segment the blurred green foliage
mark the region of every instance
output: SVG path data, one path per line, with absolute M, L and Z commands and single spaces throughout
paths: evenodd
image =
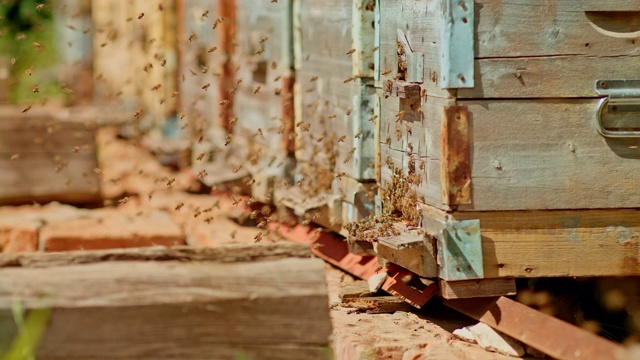
M 52 0 L 0 0 L 0 55 L 4 63 L 14 63 L 10 65 L 11 81 L 11 101 L 17 103 L 33 103 L 45 99 L 57 101 L 65 99 L 66 95 L 61 89 L 56 74 L 56 54 L 53 4 Z M 32 91 L 37 84 L 39 92 Z

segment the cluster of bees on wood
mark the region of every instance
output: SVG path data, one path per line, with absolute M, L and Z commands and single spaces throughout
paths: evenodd
M 202 152 L 194 156 L 196 162 L 206 163 L 221 155 L 235 174 L 248 164 L 258 165 L 270 153 L 250 140 L 250 150 L 246 159 L 234 159 L 232 155 L 235 136 L 233 131 L 239 120 L 233 113 L 233 98 L 242 86 L 251 86 L 250 93 L 258 96 L 270 85 L 246 85 L 252 81 L 239 76 L 241 68 L 230 60 L 232 54 L 238 46 L 237 39 L 232 39 L 229 44 L 209 44 L 206 54 L 225 52 L 222 63 L 211 64 L 205 59 L 199 59 L 199 68 L 189 68 L 187 73 L 178 74 L 177 81 L 185 82 L 188 76 L 201 81 L 200 91 L 190 102 L 179 105 L 180 92 L 176 90 L 166 90 L 162 82 L 154 84 L 148 91 L 162 93 L 157 100 L 158 105 L 175 108 L 181 130 L 188 132 L 192 143 L 201 144 L 207 137 L 207 131 L 213 119 L 207 119 L 194 110 L 198 102 L 205 100 L 205 94 L 221 83 L 219 104 L 218 113 L 226 134 L 223 144 L 213 144 L 211 150 Z M 339 162 L 348 163 L 354 155 L 355 147 L 345 154 L 339 154 L 338 145 L 346 141 L 347 135 L 325 131 L 325 121 L 344 115 L 329 111 L 327 116 L 309 116 L 308 119 L 317 119 L 322 132 L 312 132 L 312 122 L 306 119 L 280 118 L 277 125 L 266 128 L 255 128 L 249 140 L 262 139 L 268 136 L 282 136 L 288 144 L 287 149 L 289 158 L 304 145 L 310 149 L 312 162 L 297 168 L 297 181 L 284 181 L 283 187 L 299 187 L 307 197 L 314 197 L 330 191 L 334 178 L 341 179 L 347 174 L 335 170 Z M 343 225 L 354 239 L 372 241 L 381 236 L 390 236 L 395 234 L 393 223 L 402 222 L 411 226 L 419 226 L 420 214 L 417 206 L 418 198 L 414 189 L 422 180 L 420 172 L 424 173 L 424 162 L 420 161 L 418 167 L 413 157 L 413 145 L 408 143 L 411 159 L 405 173 L 388 158 L 384 162 L 393 173 L 389 182 L 381 186 L 372 187 L 368 194 L 372 203 L 377 191 L 384 206 L 382 213 L 359 221 Z M 256 242 L 270 237 L 277 228 L 267 227 L 268 223 L 289 224 L 293 221 L 291 214 L 272 204 L 262 204 L 252 197 L 240 197 L 240 186 L 234 186 L 231 198 L 234 206 L 242 205 L 251 211 L 249 215 L 263 231 L 255 237 Z M 94 24 L 95 29 L 88 28 L 82 29 L 72 24 L 66 24 L 67 28 L 89 36 L 93 32 L 102 35 L 98 47 L 104 48 L 121 36 L 113 24 Z M 166 69 L 168 60 L 162 52 L 148 52 L 150 58 L 139 71 L 149 74 Z M 209 10 L 204 10 L 200 19 L 210 22 L 210 31 L 228 31 L 224 16 L 209 19 Z M 271 42 L 268 34 L 264 34 L 253 47 L 251 56 L 259 60 Z M 407 68 L 402 44 L 398 43 L 398 69 L 394 80 L 401 79 Z M 404 130 L 400 125 L 406 113 L 401 110 L 396 116 L 396 136 L 399 141 L 410 129 L 407 122 Z M 218 204 L 205 209 L 193 208 L 193 216 L 209 223 L 214 218 L 208 215 Z M 140 129 L 140 122 L 150 109 L 140 104 L 132 115 L 132 123 Z M 188 47 L 197 42 L 199 34 L 191 32 L 177 42 Z M 141 12 L 127 17 L 126 22 L 140 22 L 151 21 L 149 14 Z M 306 115 L 311 115 L 324 105 L 317 101 L 306 105 Z M 320 215 L 317 211 L 303 215 L 302 224 L 308 224 Z M 293 93 L 288 89 L 282 107 L 293 107 Z M 172 187 L 176 179 L 163 177 L 156 179 L 158 183 L 165 183 L 168 189 Z M 313 91 L 313 84 L 320 76 L 316 75 L 309 78 L 310 86 L 303 90 L 306 94 Z M 56 172 L 68 165 L 68 160 L 60 159 L 56 162 Z M 257 180 L 249 176 L 243 179 L 244 187 L 256 184 Z M 122 98 L 125 92 L 117 89 L 108 96 L 115 99 Z M 281 98 L 285 89 L 276 85 L 272 94 Z M 200 181 L 211 175 L 205 170 L 200 170 L 196 176 Z M 160 39 L 143 36 L 149 48 Z M 277 157 L 271 154 L 266 163 L 270 166 L 277 162 Z M 266 64 L 272 71 L 278 68 L 278 62 L 271 61 Z M 106 80 L 104 74 L 98 73 L 94 78 L 96 83 Z M 380 120 L 373 112 L 368 120 L 377 125 Z M 344 86 L 358 79 L 355 75 L 343 80 Z M 163 12 L 168 7 L 160 2 L 154 11 Z M 180 202 L 174 206 L 173 211 L 183 211 L 184 203 Z M 296 137 L 306 133 L 312 141 L 302 141 Z M 74 154 L 88 147 L 83 145 L 73 147 Z M 357 50 L 352 48 L 344 51 L 345 56 L 350 56 Z M 350 117 L 354 109 L 346 109 L 344 116 Z M 385 96 L 389 92 L 390 81 L 384 87 Z M 355 140 L 364 135 L 361 130 L 354 135 Z M 40 87 L 36 84 L 33 89 L 34 94 L 40 92 Z M 131 85 L 135 79 L 128 78 L 124 84 Z M 392 70 L 383 70 L 381 75 L 388 76 Z M 283 74 L 274 78 L 275 82 L 282 81 Z M 23 113 L 29 112 L 33 105 L 23 108 Z M 125 196 L 119 203 L 124 204 L 130 199 Z M 39 4 L 37 11 L 42 11 L 46 5 Z M 19 160 L 19 154 L 15 154 L 10 159 Z M 34 42 L 33 46 L 41 48 L 42 44 Z M 233 79 L 226 84 L 221 78 Z M 138 144 L 139 139 L 132 139 L 132 144 Z M 419 106 L 415 110 L 419 115 L 422 111 Z M 383 143 L 392 143 L 389 136 Z M 284 165 L 281 159 L 275 166 Z M 70 19 L 76 18 L 79 14 L 73 14 Z M 303 60 L 309 60 L 310 55 L 306 55 Z M 64 84 L 65 91 L 72 91 Z M 149 192 L 149 201 L 154 193 Z M 101 175 L 99 169 L 94 171 Z

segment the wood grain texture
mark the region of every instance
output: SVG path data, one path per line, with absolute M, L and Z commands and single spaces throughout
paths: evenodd
M 112 261 L 178 261 L 182 262 L 203 261 L 229 262 L 240 261 L 250 261 L 273 260 L 289 257 L 304 258 L 311 256 L 309 246 L 302 244 L 284 242 L 275 244 L 237 244 L 211 248 L 198 248 L 179 246 L 169 248 L 163 247 L 150 247 L 135 249 L 117 249 L 86 251 L 77 251 L 53 253 L 3 254 L 0 258 L 0 268 L 9 267 L 26 267 L 42 268 L 58 266 L 86 264 L 99 262 Z
M 452 299 L 472 298 L 485 297 L 516 295 L 516 286 L 515 279 L 511 278 L 500 278 L 498 279 L 484 279 L 474 280 L 452 281 L 446 281 L 439 278 L 440 294 L 444 299 Z
M 21 113 L 22 108 L 14 107 L 6 107 L 0 110 L 0 170 L 0 203 L 12 203 L 55 200 L 80 203 L 97 201 L 101 198 L 99 176 L 92 170 L 98 167 L 96 151 L 96 131 L 94 125 L 86 125 L 81 121 L 70 121 L 69 114 L 61 113 L 61 109 L 45 108 L 26 114 Z
M 331 330 L 323 261 L 309 258 L 308 245 L 282 244 L 227 246 L 214 249 L 198 249 L 190 248 L 166 249 L 117 250 L 58 254 L 34 254 L 15 257 L 0 269 L 0 310 L 8 311 L 17 298 L 25 309 L 52 308 L 52 314 L 38 350 L 38 358 L 48 359 L 91 358 L 229 358 L 242 355 L 283 359 L 329 357 L 328 340 Z
M 639 211 L 634 209 L 588 210 L 520 211 L 490 211 L 445 213 L 428 206 L 421 206 L 424 216 L 423 223 L 427 224 L 443 220 L 458 221 L 470 219 L 479 219 L 481 226 L 482 248 L 485 278 L 510 277 L 548 277 L 571 276 L 581 277 L 596 276 L 631 276 L 640 274 L 639 248 L 640 244 L 640 222 Z
M 459 101 L 460 105 L 467 106 L 470 116 L 471 168 L 472 204 L 458 207 L 463 210 L 575 209 L 599 208 L 623 208 L 640 206 L 640 196 L 636 184 L 640 171 L 638 140 L 630 139 L 606 140 L 596 132 L 594 121 L 596 100 L 572 100 Z M 436 135 L 428 134 L 431 139 Z

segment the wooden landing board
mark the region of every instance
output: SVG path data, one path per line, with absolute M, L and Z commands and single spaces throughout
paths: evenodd
M 553 317 L 540 312 L 505 297 L 483 299 L 451 300 L 445 302 L 446 305 L 488 325 L 500 331 L 557 359 L 581 359 L 585 360 L 614 359 L 620 360 L 633 358 L 621 345 L 605 339 L 597 335 Z
M 198 249 L 190 248 L 99 251 L 0 256 L 0 312 L 11 310 L 17 300 L 24 309 L 52 309 L 37 352 L 38 358 L 147 358 L 162 355 L 182 358 L 233 357 L 245 354 L 258 357 L 267 355 L 280 359 L 292 359 L 301 354 L 316 359 L 329 358 L 328 340 L 331 330 L 323 261 L 309 258 L 308 246 L 297 244 L 223 246 L 216 249 Z

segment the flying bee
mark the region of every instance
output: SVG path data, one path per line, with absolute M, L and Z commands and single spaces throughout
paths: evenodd
M 29 111 L 32 107 L 30 104 L 29 106 L 25 107 L 22 111 L 22 113 L 25 113 Z
M 180 211 L 180 210 L 184 205 L 183 201 L 182 203 L 181 201 L 180 203 L 176 205 L 175 210 L 176 211 Z
M 234 195 L 232 194 L 231 193 L 232 203 L 233 206 L 237 206 L 241 201 L 241 199 L 236 199 Z
M 228 134 L 226 138 L 225 143 L 224 145 L 227 146 L 231 143 L 232 139 L 232 138 L 231 134 Z
M 274 77 L 274 82 L 276 82 L 280 80 L 281 78 L 281 77 L 279 74 L 275 79 Z
M 261 87 L 262 86 L 258 85 L 253 92 L 253 94 L 256 94 L 260 91 Z
M 196 34 L 195 33 L 191 33 L 188 38 L 189 42 L 193 42 L 191 41 L 196 38 Z
M 214 46 L 210 48 L 210 50 L 209 48 L 207 52 L 210 53 L 212 53 L 216 51 L 218 49 L 216 48 L 218 47 Z
M 130 197 L 126 197 L 125 195 L 125 197 L 117 201 L 121 204 L 126 204 L 128 202 L 129 198 Z
M 168 180 L 167 185 L 168 186 L 172 186 L 172 184 L 177 180 L 174 178 L 172 178 Z
M 230 234 L 231 239 L 235 239 L 237 231 L 235 230 L 233 230 Z
M 266 36 L 262 38 L 259 42 L 259 43 L 263 43 L 267 41 L 268 40 L 268 36 L 267 38 Z
M 381 74 L 384 76 L 385 76 L 391 73 L 393 71 L 391 70 L 385 70 L 387 71 L 383 71 Z
M 344 142 L 346 138 L 346 135 L 343 135 L 339 137 L 337 141 L 338 142 Z
M 139 19 L 139 20 L 143 18 L 145 14 L 143 13 L 145 12 L 143 12 L 139 14 L 137 18 Z
M 355 135 L 354 138 L 358 139 L 363 133 L 363 131 L 362 130 L 358 131 Z
M 354 53 L 354 52 L 357 50 L 353 48 L 351 49 L 347 52 L 346 51 L 346 55 L 350 55 Z
M 160 89 L 162 85 L 163 84 L 158 83 L 160 84 L 157 84 L 151 88 L 152 91 L 156 91 Z
M 336 118 L 336 115 L 335 114 L 331 114 L 327 116 L 328 119 L 332 119 Z
M 199 155 L 198 154 L 197 160 L 200 161 L 205 157 L 206 153 L 204 152 L 202 153 Z
M 20 154 L 13 154 L 10 158 L 10 160 L 16 160 L 20 158 Z
M 370 117 L 369 120 L 369 121 L 374 122 L 375 122 L 375 121 L 378 117 L 378 115 L 374 115 Z
M 261 46 L 255 53 L 255 55 L 259 55 L 263 54 L 265 50 L 264 47 Z
M 208 17 L 209 11 L 210 10 L 205 10 L 207 11 L 204 11 L 202 15 L 200 16 L 204 18 Z
M 198 173 L 197 178 L 202 179 L 203 179 L 209 174 L 205 171 L 207 170 L 202 169 L 204 170 L 202 170 Z
M 282 91 L 282 88 L 276 88 L 274 91 L 274 95 L 279 96 L 277 95 L 281 95 Z
M 317 80 L 318 80 L 318 76 L 314 76 L 312 77 L 311 77 L 310 81 L 313 82 Z
M 202 86 L 203 91 L 204 89 L 206 92 L 209 87 L 210 87 L 210 83 L 206 83 L 206 84 Z
M 254 237 L 254 239 L 256 243 L 261 241 L 262 240 L 262 236 L 263 234 L 264 233 L 260 232 Z
M 353 76 L 351 77 L 350 77 L 344 80 L 343 83 L 348 83 L 357 79 L 357 76 Z
M 337 179 L 342 180 L 342 177 L 346 175 L 346 173 L 345 172 L 341 172 L 337 174 L 336 173 L 336 178 L 339 178 Z
M 33 93 L 39 93 L 39 86 L 37 85 L 36 84 L 33 88 Z
M 161 66 L 164 67 L 166 65 L 167 61 L 166 59 L 163 59 L 161 63 Z
M 45 6 L 44 2 L 36 5 L 36 10 L 39 12 L 43 10 Z

